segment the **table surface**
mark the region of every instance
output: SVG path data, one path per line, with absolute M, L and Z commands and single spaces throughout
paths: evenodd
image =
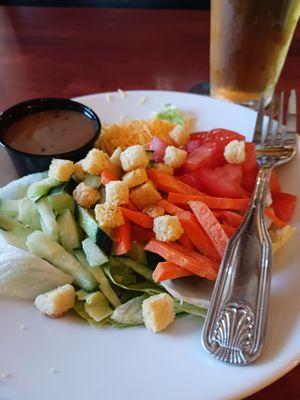
M 54 96 L 71 97 L 98 92 L 111 91 L 121 88 L 126 90 L 133 89 L 153 89 L 187 91 L 196 84 L 209 79 L 209 13 L 201 11 L 179 10 L 158 10 L 75 8 L 0 7 L 0 110 L 29 98 Z M 263 390 L 251 396 L 247 400 L 277 400 L 284 399 L 295 400 L 300 398 L 300 365 L 282 378 Z M 298 25 L 278 86 L 279 90 L 289 90 L 294 87 L 300 94 L 300 28 Z

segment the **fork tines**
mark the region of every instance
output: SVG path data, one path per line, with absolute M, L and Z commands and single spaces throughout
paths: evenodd
M 268 122 L 266 131 L 264 134 L 263 124 L 264 120 L 265 100 L 263 95 L 260 96 L 258 107 L 258 113 L 254 133 L 253 141 L 256 145 L 267 146 L 289 146 L 295 146 L 295 135 L 297 131 L 297 113 L 296 92 L 295 90 L 291 90 L 288 101 L 286 121 L 286 126 L 284 126 L 284 92 L 281 92 L 280 97 L 277 123 L 274 123 L 273 119 L 275 103 L 275 96 L 273 94 L 269 108 Z

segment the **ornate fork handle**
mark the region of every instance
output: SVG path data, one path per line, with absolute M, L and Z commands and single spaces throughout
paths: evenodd
M 238 230 L 229 241 L 220 269 L 213 293 L 211 305 L 205 321 L 202 340 L 205 348 L 216 358 L 233 364 L 245 365 L 250 363 L 258 357 L 262 349 L 265 334 L 271 274 L 272 254 L 271 242 L 264 221 L 264 206 L 273 163 L 269 163 L 260 167 L 250 204 L 243 222 Z

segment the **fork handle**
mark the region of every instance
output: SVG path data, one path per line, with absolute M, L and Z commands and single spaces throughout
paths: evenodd
M 253 194 L 245 218 L 236 233 L 230 238 L 222 261 L 213 293 L 210 307 L 205 321 L 202 339 L 204 347 L 216 358 L 232 364 L 244 365 L 252 362 L 260 355 L 265 337 L 268 303 L 270 288 L 272 256 L 272 247 L 269 235 L 264 221 L 264 206 L 273 166 L 264 166 L 259 169 Z

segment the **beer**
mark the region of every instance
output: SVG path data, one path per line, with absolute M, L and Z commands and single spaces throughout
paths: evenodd
M 211 0 L 211 37 L 210 60 L 210 73 L 211 93 L 213 97 L 221 98 L 248 105 L 255 105 L 262 91 L 266 99 L 270 99 L 282 69 L 291 40 L 300 15 L 300 0 Z

